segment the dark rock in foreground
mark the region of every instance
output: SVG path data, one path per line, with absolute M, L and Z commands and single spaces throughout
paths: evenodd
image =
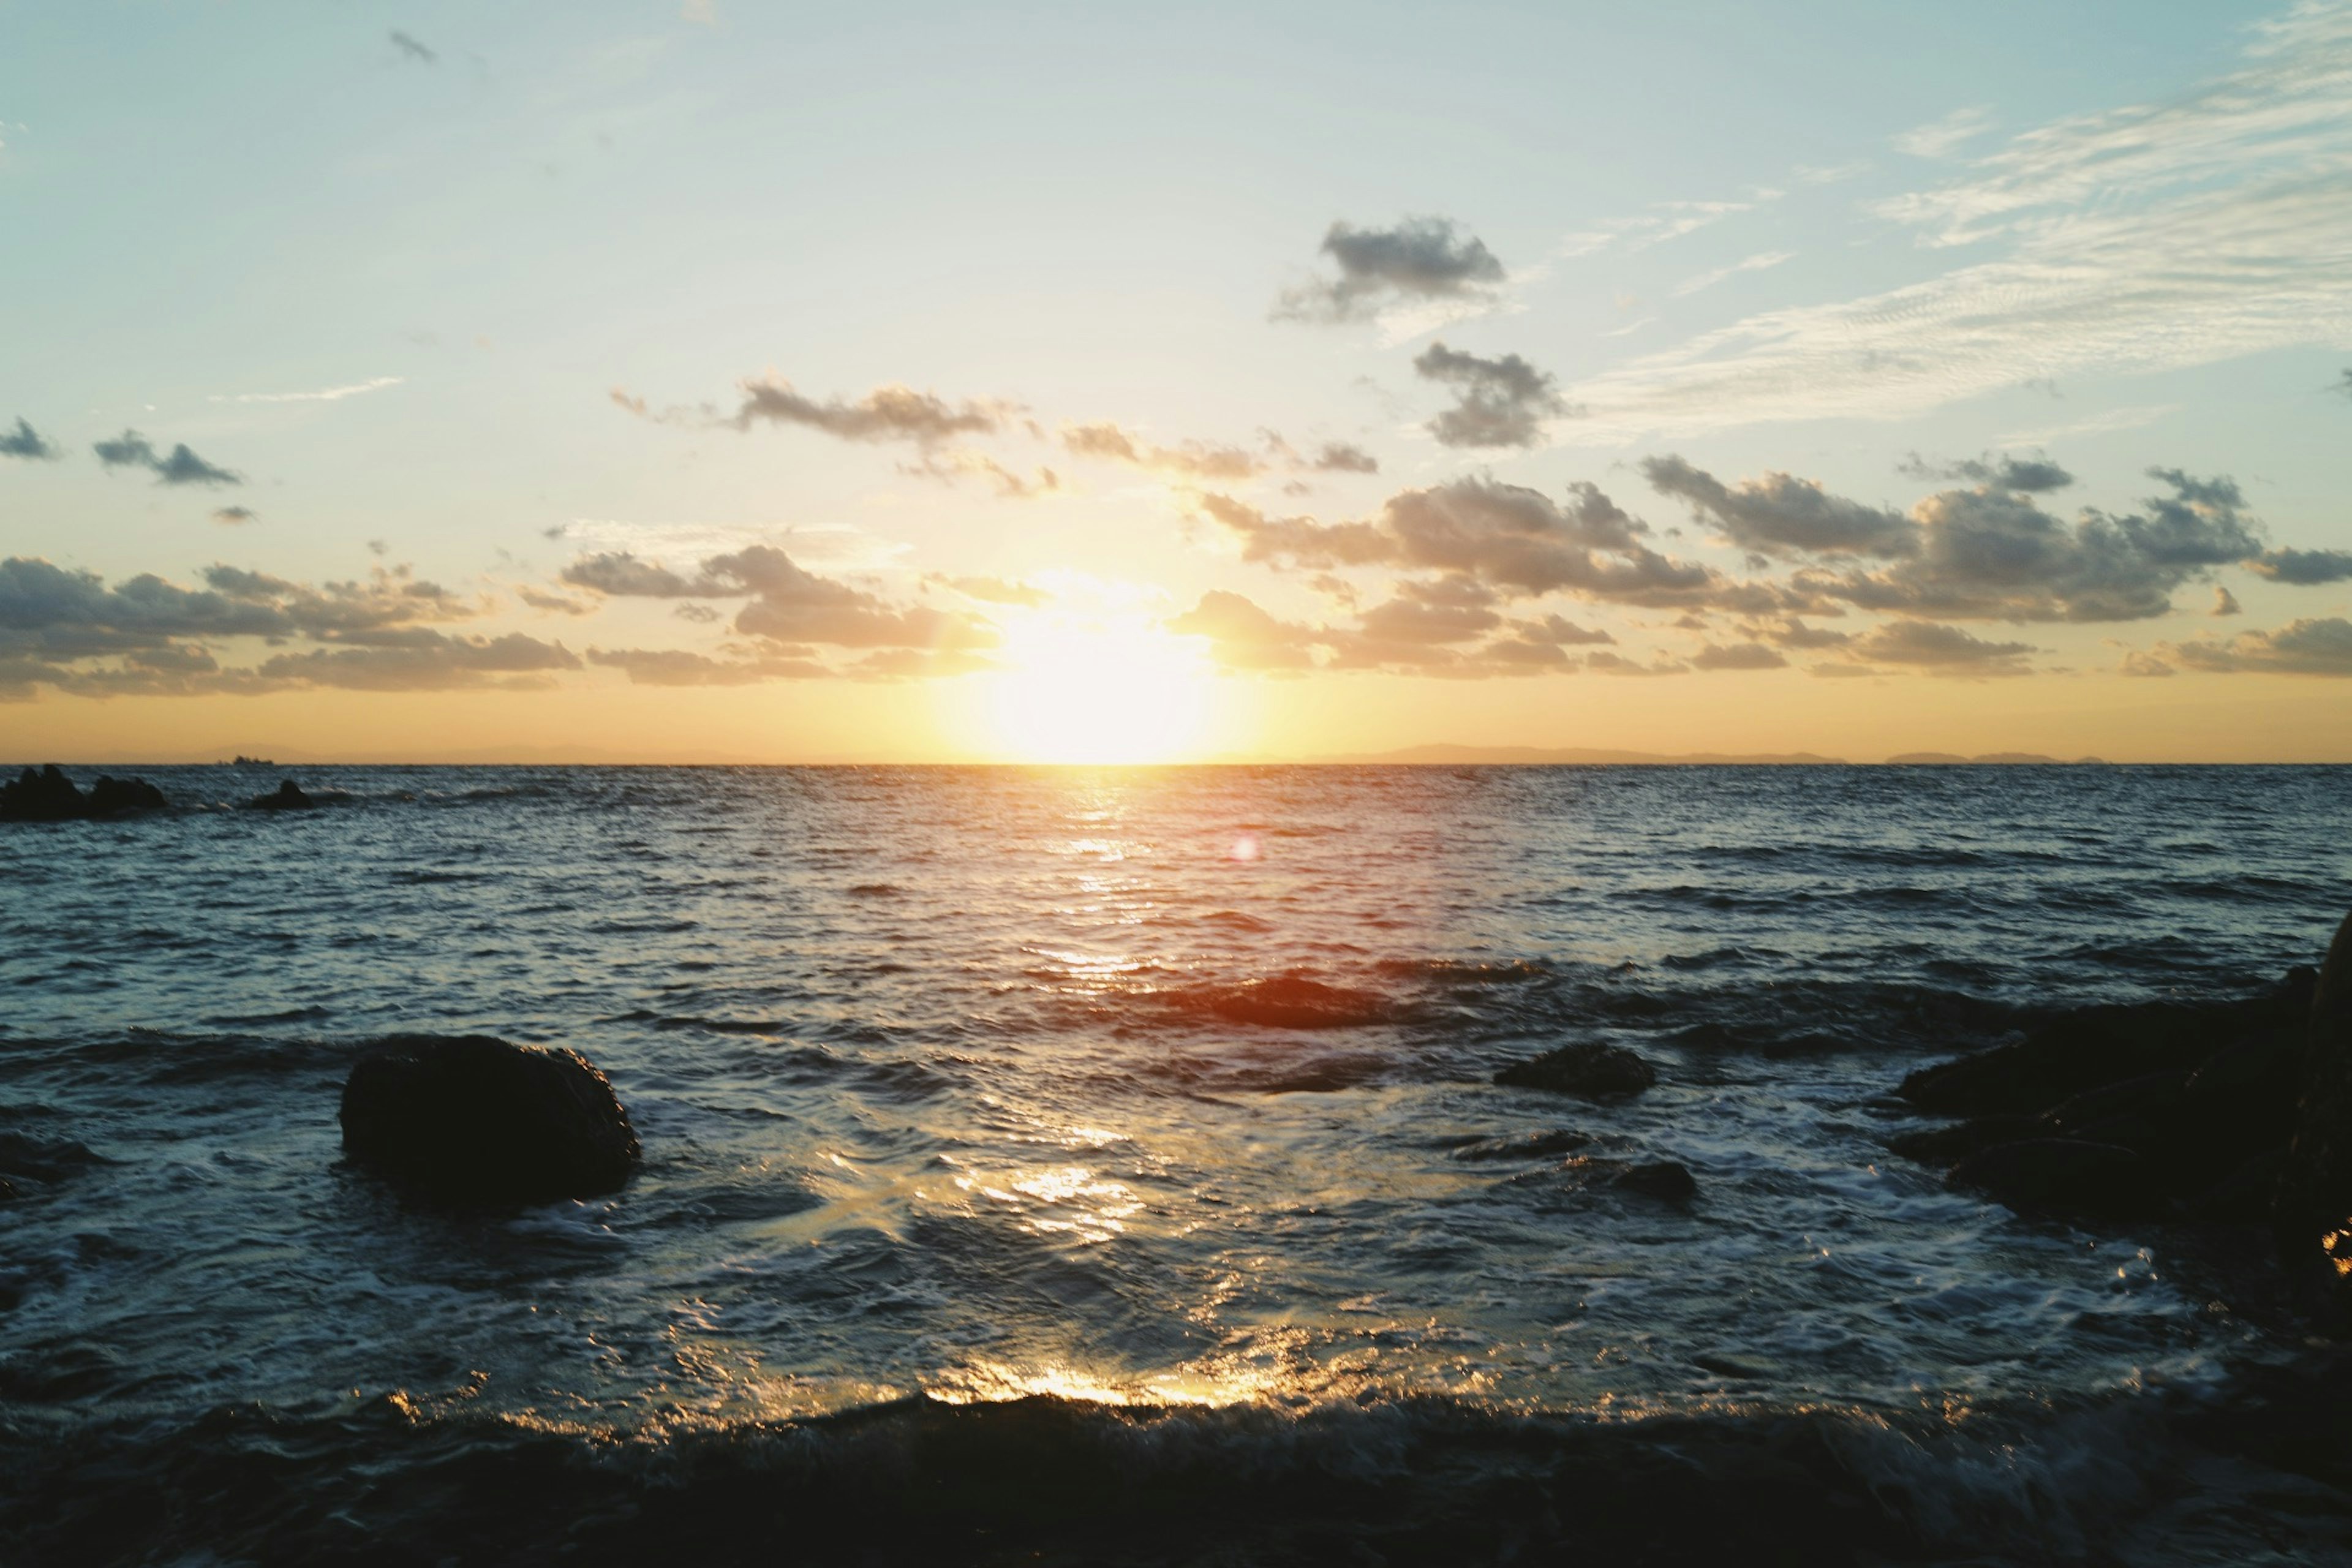
M 494 1205 L 551 1201 L 608 1193 L 622 1186 L 639 1159 L 640 1144 L 605 1076 L 575 1051 L 517 1046 L 490 1037 L 404 1036 L 388 1038 L 353 1066 L 344 1088 L 340 1116 L 347 1156 L 420 1195 L 453 1205 Z
M 1672 1203 L 1687 1203 L 1696 1196 L 1697 1190 L 1696 1179 L 1686 1166 L 1675 1161 L 1658 1161 L 1633 1164 L 1617 1174 L 1612 1184 L 1619 1189 Z
M 1921 1110 L 1964 1118 L 1949 1125 L 1906 1133 L 1888 1141 L 1898 1154 L 1949 1166 L 1948 1185 L 1982 1192 L 2021 1212 L 2084 1222 L 2168 1221 L 2239 1228 L 2272 1223 L 2289 1269 L 2333 1294 L 2352 1298 L 2352 919 L 2336 934 L 2324 973 L 2298 967 L 2269 994 L 2239 1000 L 2089 1007 L 2057 1016 L 2021 1042 L 1918 1070 L 1898 1090 Z
M 2338 1311 L 2352 1317 L 2352 916 L 2348 916 L 2335 935 L 2315 987 L 2305 1048 L 2302 1084 L 2276 1192 L 2273 1222 L 2283 1259 L 2295 1282 L 2311 1288 Z
M 1501 1086 L 1528 1088 L 1590 1098 L 1609 1098 L 1636 1095 L 1655 1085 L 1656 1071 L 1645 1059 L 1629 1049 L 1593 1042 L 1569 1045 L 1504 1068 L 1493 1079 Z
M 271 811 L 314 808 L 319 804 L 292 779 L 283 780 L 274 794 L 255 797 L 244 803 L 243 809 Z
M 66 821 L 114 816 L 121 813 L 165 808 L 169 803 L 160 790 L 143 781 L 100 776 L 87 796 L 53 763 L 37 772 L 27 766 L 16 780 L 0 784 L 0 821 Z

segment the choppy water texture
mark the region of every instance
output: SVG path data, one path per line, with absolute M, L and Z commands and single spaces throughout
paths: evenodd
M 1475 1561 L 1538 1550 L 1483 1487 L 1640 1474 L 1671 1450 L 1690 1496 L 1732 1506 L 1757 1472 L 1902 1527 L 1823 1554 L 2322 1561 L 2347 1548 L 2340 1479 L 2179 1438 L 2226 1414 L 2292 1336 L 2222 1305 L 2155 1237 L 2106 1239 L 2015 1219 L 1883 1150 L 1907 1115 L 1886 1093 L 1912 1066 L 2000 1039 L 2057 1005 L 2250 991 L 2316 957 L 2352 896 L 2351 770 L 2016 767 L 2002 769 L 301 769 L 324 808 L 284 816 L 213 808 L 275 785 L 274 773 L 148 769 L 183 809 L 146 819 L 0 829 L 0 1117 L 20 1134 L 101 1156 L 0 1209 L 0 1418 L 17 1478 L 5 1511 L 30 1557 L 162 1560 L 589 1552 L 672 1512 L 756 1533 L 743 1496 L 905 1499 L 1024 1454 L 987 1496 L 921 1510 L 931 1555 L 1318 1560 L 1340 1542 L 1397 1560 Z M 644 1137 L 644 1172 L 612 1198 L 504 1215 L 422 1213 L 340 1163 L 336 1095 L 364 1041 L 409 1030 L 477 1031 L 579 1047 L 609 1072 Z M 1493 1085 L 1499 1067 L 1578 1039 L 1630 1046 L 1659 1069 L 1649 1094 L 1606 1105 Z M 1176 1478 L 1227 1500 L 1276 1476 L 1286 1499 L 1238 1545 L 1167 1501 Z M 1665 1159 L 1696 1176 L 1687 1205 L 1611 1185 L 1622 1164 Z M 497 1536 L 546 1497 L 607 1533 Z M 1467 1498 L 1490 1530 L 1430 1535 Z M 607 1518 L 579 1500 L 618 1486 L 636 1500 Z

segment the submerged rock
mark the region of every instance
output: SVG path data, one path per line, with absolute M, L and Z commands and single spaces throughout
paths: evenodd
M 1528 1088 L 1590 1098 L 1607 1098 L 1636 1095 L 1655 1085 L 1656 1074 L 1650 1063 L 1630 1049 L 1594 1042 L 1579 1042 L 1508 1067 L 1496 1073 L 1494 1081 L 1501 1086 Z
M 314 808 L 318 803 L 292 779 L 283 780 L 277 791 L 270 795 L 254 797 L 244 804 L 244 809 L 272 811 Z
M 461 1205 L 541 1202 L 612 1192 L 624 1184 L 641 1156 L 636 1134 L 605 1076 L 577 1052 L 519 1046 L 489 1037 L 402 1036 L 386 1039 L 352 1067 L 343 1090 L 340 1116 L 348 1157 L 431 1200 Z
M 89 808 L 92 816 L 110 816 L 129 812 L 168 808 L 169 801 L 159 789 L 142 780 L 116 778 L 102 774 L 94 781 L 89 797 Z
M 2302 1058 L 2300 1090 L 2273 1209 L 2273 1226 L 2282 1257 L 2293 1279 L 2314 1289 L 2334 1310 L 2352 1316 L 2352 916 L 2347 916 L 2335 935 L 2315 990 Z
M 1631 1165 L 1617 1174 L 1612 1184 L 1620 1189 L 1672 1203 L 1687 1203 L 1696 1196 L 1697 1190 L 1696 1179 L 1686 1166 L 1676 1161 L 1655 1161 Z

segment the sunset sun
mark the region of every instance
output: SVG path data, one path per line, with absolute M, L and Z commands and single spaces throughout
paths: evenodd
M 1139 610 L 1121 609 L 1097 617 L 1032 612 L 1005 626 L 1000 671 L 982 678 L 988 746 L 1012 760 L 1044 763 L 1129 763 L 1182 760 L 1194 754 L 1209 719 L 1213 673 L 1194 642 L 1173 636 Z

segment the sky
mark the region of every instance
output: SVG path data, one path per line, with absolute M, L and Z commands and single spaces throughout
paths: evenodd
M 356 760 L 1128 761 L 1332 757 L 1423 745 L 1840 755 L 2016 751 L 2137 761 L 2352 760 L 2352 1 L 2069 4 L 1235 5 L 818 7 L 664 0 L 513 6 L 0 2 L 0 761 L 206 761 L 237 752 Z

